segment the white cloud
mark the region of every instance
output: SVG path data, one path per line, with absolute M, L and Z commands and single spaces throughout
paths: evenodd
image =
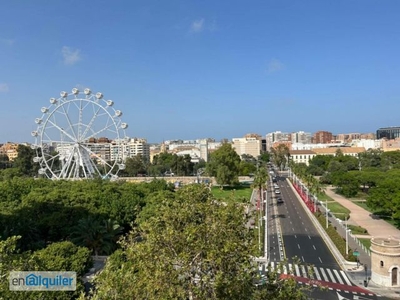
M 285 68 L 284 64 L 277 59 L 273 59 L 268 63 L 267 70 L 268 73 L 272 73 L 280 71 L 285 69 Z
M 9 88 L 8 84 L 4 83 L 0 83 L 0 92 L 8 92 L 9 90 Z
M 190 31 L 195 33 L 203 31 L 204 27 L 204 19 L 202 18 L 203 19 L 196 20 L 192 22 L 190 29 Z
M 65 66 L 66 65 L 72 65 L 76 63 L 81 60 L 80 51 L 79 49 L 74 49 L 70 47 L 64 46 L 63 47 L 61 51 L 61 52 L 63 56 Z
M 12 46 L 15 42 L 15 40 L 13 39 L 8 39 L 0 38 L 0 43 L 8 46 Z

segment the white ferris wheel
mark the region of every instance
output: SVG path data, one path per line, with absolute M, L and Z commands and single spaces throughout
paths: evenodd
M 125 130 L 129 125 L 121 121 L 122 111 L 114 109 L 114 101 L 104 99 L 102 92 L 93 93 L 87 88 L 81 93 L 77 88 L 73 88 L 71 93 L 61 92 L 59 98 L 50 98 L 50 106 L 41 108 L 42 116 L 34 120 L 38 128 L 32 134 L 36 141 L 33 146 L 36 150 L 37 155 L 33 161 L 40 164 L 39 175 L 54 179 L 86 179 L 98 177 L 116 179 L 119 170 L 124 169 L 123 144 L 126 139 Z

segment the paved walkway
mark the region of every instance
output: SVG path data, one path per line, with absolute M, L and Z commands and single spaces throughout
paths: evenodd
M 375 219 L 370 216 L 371 213 L 358 205 L 340 195 L 336 194 L 333 187 L 328 187 L 325 191 L 326 195 L 327 195 L 351 211 L 349 222 L 349 224 L 357 225 L 362 227 L 366 229 L 371 237 L 377 237 L 381 237 L 379 236 L 390 237 L 400 239 L 400 230 L 383 220 L 379 219 Z M 369 236 L 363 236 L 365 238 Z M 329 201 L 328 206 L 329 208 Z
M 333 187 L 328 187 L 325 191 L 326 194 L 346 208 L 350 210 L 350 214 L 349 224 L 352 224 L 360 226 L 364 228 L 368 231 L 369 235 L 357 236 L 361 238 L 376 237 L 391 237 L 400 239 L 400 230 L 383 220 L 372 218 L 369 211 L 366 210 L 344 197 L 335 193 Z M 359 248 L 361 265 L 358 268 L 350 265 L 346 265 L 348 275 L 355 284 L 362 287 L 364 284 L 365 277 L 370 277 L 370 265 L 371 267 L 370 257 L 366 252 Z M 368 289 L 379 295 L 383 295 L 392 299 L 400 299 L 399 287 L 393 288 L 379 286 L 368 280 Z M 358 246 L 355 244 L 355 240 L 351 238 L 349 241 L 349 246 L 353 249 Z M 342 226 L 338 226 L 338 231 L 343 237 L 345 233 Z M 366 273 L 362 265 L 367 265 L 368 269 Z M 333 224 L 338 220 L 331 218 Z M 329 207 L 329 201 L 328 203 L 328 209 Z

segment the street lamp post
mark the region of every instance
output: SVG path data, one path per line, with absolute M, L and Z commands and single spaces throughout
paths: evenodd
M 328 203 L 326 198 L 325 211 L 326 209 L 326 228 L 328 228 Z
M 344 221 L 346 221 L 345 225 L 346 235 L 346 256 L 348 255 L 349 249 L 348 234 L 348 233 L 350 230 L 348 228 L 348 220 L 349 216 L 346 215 L 346 220 Z

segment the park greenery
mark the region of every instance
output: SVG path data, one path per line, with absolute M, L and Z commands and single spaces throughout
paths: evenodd
M 96 178 L 91 180 L 55 181 L 35 177 L 38 166 L 31 162 L 34 154 L 29 147 L 21 146 L 19 157 L 13 162 L 4 163 L 0 173 L 0 299 L 74 299 L 79 298 L 112 299 L 158 299 L 162 298 L 175 299 L 253 299 L 305 299 L 304 289 L 298 287 L 294 279 L 281 278 L 277 272 L 270 272 L 267 277 L 261 278 L 253 258 L 257 252 L 253 229 L 246 227 L 248 219 L 255 216 L 246 214 L 243 203 L 250 189 L 246 186 L 246 196 L 237 198 L 233 193 L 215 198 L 207 185 L 193 184 L 176 190 L 173 185 L 159 179 L 136 184 L 123 181 L 112 181 Z M 76 292 L 39 292 L 21 293 L 8 291 L 8 272 L 12 270 L 76 271 L 79 279 Z M 228 163 L 230 174 L 221 175 L 221 168 L 214 166 L 220 173 L 220 185 L 230 185 L 230 192 L 236 193 L 235 188 L 241 167 L 251 163 L 246 172 L 255 172 L 258 179 L 260 175 L 256 168 L 262 165 L 253 157 L 238 157 L 231 147 L 225 146 L 215 161 Z M 85 295 L 82 277 L 93 265 L 92 256 L 110 255 L 106 266 L 95 282 L 96 288 L 91 296 Z M 184 158 L 175 161 L 175 156 L 165 155 L 156 159 L 153 166 L 164 166 L 156 172 L 170 171 L 185 174 L 196 171 Z M 139 175 L 144 169 L 139 156 L 127 164 L 127 168 L 137 169 Z
M 369 150 L 356 157 L 344 155 L 339 149 L 335 156 L 316 155 L 308 165 L 292 163 L 287 146 L 278 147 L 256 158 L 246 155 L 239 157 L 230 144 L 226 143 L 210 155 L 210 161 L 193 164 L 189 157 L 166 153 L 155 156 L 152 164 L 140 156 L 129 158 L 122 176 L 158 176 L 166 173 L 185 176 L 198 174 L 199 170 L 216 179 L 219 188 L 215 189 L 199 184 L 189 185 L 177 190 L 166 181 L 155 178 L 151 181 L 135 184 L 121 180 L 115 182 L 99 179 L 76 181 L 53 181 L 34 177 L 39 167 L 32 162 L 33 150 L 20 144 L 18 158 L 11 163 L 2 155 L 0 160 L 0 299 L 60 299 L 83 298 L 83 282 L 79 281 L 77 292 L 61 292 L 56 295 L 37 292 L 28 295 L 8 292 L 7 274 L 11 270 L 61 270 L 76 271 L 80 278 L 92 265 L 92 255 L 111 255 L 104 270 L 96 280 L 96 288 L 91 296 L 95 299 L 158 299 L 162 298 L 186 299 L 302 299 L 305 294 L 292 280 L 283 279 L 273 272 L 261 280 L 251 257 L 257 254 L 253 229 L 246 228 L 247 219 L 253 217 L 245 214 L 243 203 L 248 196 L 237 196 L 243 191 L 238 184 L 238 175 L 254 175 L 252 187 L 261 193 L 268 178 L 265 165 L 270 158 L 280 169 L 289 167 L 307 187 L 308 193 L 322 197 L 326 185 L 335 186 L 336 192 L 348 197 L 365 197 L 369 210 L 400 223 L 400 152 L 384 152 Z M 330 228 L 328 233 L 343 249 L 343 239 L 334 235 L 334 228 Z
M 271 272 L 263 283 L 259 276 L 258 269 L 252 258 L 256 250 L 252 231 L 245 226 L 249 217 L 244 213 L 242 205 L 231 200 L 224 204 L 215 200 L 207 187 L 200 185 L 189 185 L 175 192 L 173 196 L 157 202 L 153 215 L 147 213 L 145 218 L 139 218 L 137 225 L 121 242 L 121 248 L 110 257 L 105 268 L 95 280 L 96 288 L 93 292 L 92 299 L 252 299 L 305 299 L 304 289 L 298 287 L 293 279 L 282 279 L 276 272 Z
M 329 156 L 317 155 L 310 161 L 309 166 L 298 166 L 297 169 L 301 169 L 301 172 L 313 176 L 320 176 L 320 184 L 324 185 L 329 184 L 335 187 L 337 193 L 349 198 L 357 197 L 366 199 L 366 203 L 368 207 L 372 212 L 385 218 L 391 219 L 400 228 L 400 151 L 383 152 L 378 150 L 370 150 L 359 154 L 359 157 L 344 155 L 339 149 L 335 156 Z

